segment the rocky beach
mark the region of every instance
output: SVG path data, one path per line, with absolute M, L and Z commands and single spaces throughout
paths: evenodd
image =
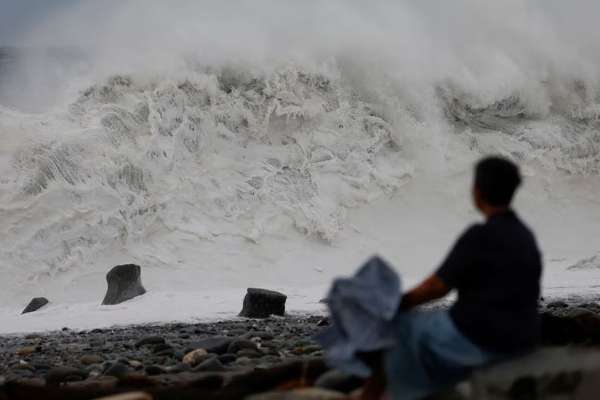
M 211 323 L 147 325 L 76 331 L 65 328 L 61 331 L 4 336 L 0 340 L 0 399 L 94 399 L 106 396 L 138 392 L 132 399 L 342 399 L 354 395 L 362 383 L 360 379 L 346 376 L 327 367 L 322 351 L 312 337 L 330 322 L 322 316 L 285 315 L 258 319 L 242 318 Z M 583 303 L 555 300 L 542 303 L 540 310 L 543 321 L 543 347 L 532 359 L 511 361 L 512 366 L 486 372 L 483 387 L 474 392 L 478 384 L 476 379 L 465 385 L 467 390 L 443 394 L 439 398 L 462 399 L 479 398 L 481 390 L 494 392 L 497 399 L 589 399 L 582 392 L 596 386 L 592 378 L 600 374 L 600 304 L 594 301 Z

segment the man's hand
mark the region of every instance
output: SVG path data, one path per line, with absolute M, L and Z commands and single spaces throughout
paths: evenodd
M 400 307 L 403 310 L 407 310 L 417 306 L 446 296 L 451 290 L 443 281 L 435 275 L 432 275 L 415 288 L 405 294 L 402 299 Z

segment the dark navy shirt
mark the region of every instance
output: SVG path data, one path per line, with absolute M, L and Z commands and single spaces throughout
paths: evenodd
M 502 353 L 526 351 L 536 346 L 539 337 L 540 323 L 537 309 L 540 292 L 540 281 L 542 270 L 541 256 L 534 236 L 513 211 L 508 211 L 491 217 L 485 224 L 474 224 L 461 236 L 439 269 L 436 274 L 446 285 L 458 291 L 458 299 L 451 309 L 450 314 L 460 332 L 473 342 L 485 350 Z

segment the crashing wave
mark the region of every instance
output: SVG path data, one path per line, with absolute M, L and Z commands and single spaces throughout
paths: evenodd
M 548 107 L 538 107 L 517 91 L 509 97 L 486 102 L 446 84 L 431 92 L 427 109 L 414 100 L 411 92 L 381 79 L 369 86 L 343 63 L 322 71 L 291 64 L 267 73 L 236 66 L 191 69 L 183 78 L 164 77 L 115 76 L 84 91 L 66 112 L 33 118 L 15 115 L 0 119 L 4 131 L 17 136 L 26 124 L 33 134 L 11 154 L 9 168 L 0 184 L 3 247 L 0 252 L 6 271 L 13 271 L 25 281 L 34 282 L 41 277 L 51 277 L 90 262 L 96 255 L 117 248 L 127 252 L 130 245 L 158 232 L 183 231 L 209 243 L 228 236 L 258 243 L 266 236 L 287 235 L 288 229 L 325 243 L 334 243 L 345 227 L 349 210 L 396 192 L 424 166 L 414 162 L 436 138 L 444 137 L 453 144 L 443 149 L 444 157 L 455 158 L 475 157 L 487 153 L 501 153 L 523 163 L 574 174 L 600 174 L 599 100 L 575 84 L 571 92 L 550 91 Z

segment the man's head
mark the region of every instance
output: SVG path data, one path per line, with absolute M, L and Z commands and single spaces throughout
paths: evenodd
M 521 179 L 518 167 L 509 160 L 499 157 L 494 156 L 482 159 L 476 165 L 473 191 L 474 201 L 477 208 L 487 216 L 491 215 L 496 211 L 505 209 L 509 207 L 516 191 L 521 182 Z

